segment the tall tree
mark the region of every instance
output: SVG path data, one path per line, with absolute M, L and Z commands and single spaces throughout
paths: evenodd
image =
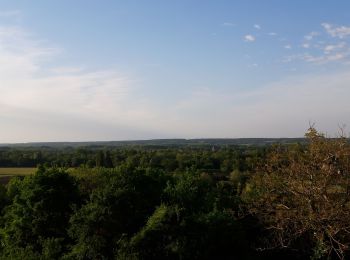
M 245 197 L 250 206 L 250 211 L 261 218 L 269 229 L 273 231 L 274 239 L 269 241 L 268 247 L 274 246 L 287 247 L 295 247 L 316 258 L 333 255 L 343 259 L 350 246 L 350 147 L 347 139 L 343 136 L 334 139 L 317 132 L 314 128 L 310 128 L 306 135 L 309 144 L 303 150 L 298 147 L 278 147 L 270 154 L 266 165 L 255 175 L 247 186 Z
M 43 254 L 47 246 L 54 246 L 61 251 L 66 244 L 68 236 L 66 231 L 70 216 L 72 213 L 72 206 L 78 202 L 78 192 L 75 180 L 64 171 L 56 168 L 50 169 L 40 168 L 34 175 L 25 177 L 23 181 L 17 182 L 18 188 L 12 187 L 13 202 L 7 209 L 5 213 L 5 225 L 2 231 L 3 235 L 2 245 L 5 255 L 14 253 L 14 251 L 30 248 L 36 253 Z M 59 253 L 52 249 L 50 253 Z

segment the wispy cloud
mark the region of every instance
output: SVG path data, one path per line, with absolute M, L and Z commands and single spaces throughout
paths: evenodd
M 253 63 L 248 66 L 248 67 L 253 68 L 257 68 L 259 66 L 258 63 Z
M 346 43 L 345 42 L 341 42 L 337 44 L 332 44 L 324 46 L 324 53 L 327 54 L 331 53 L 332 52 L 341 50 L 345 48 L 346 47 Z
M 20 23 L 22 20 L 23 16 L 21 11 L 19 10 L 0 10 L 0 20 L 3 21 L 9 22 L 9 21 L 17 23 Z
M 244 36 L 244 40 L 247 42 L 253 42 L 257 39 L 252 35 L 249 34 Z
M 332 53 L 328 53 L 324 55 L 315 55 L 308 53 L 306 53 L 291 55 L 284 57 L 283 62 L 290 62 L 298 60 L 304 61 L 308 63 L 314 63 L 312 64 L 322 65 L 326 64 L 330 62 L 338 62 L 347 60 L 350 56 L 350 52 L 349 51 L 345 51 L 345 52 Z
M 137 94 L 141 92 L 134 75 L 111 68 L 92 70 L 84 64 L 75 65 L 70 64 L 55 66 L 55 61 L 66 51 L 56 45 L 43 43 L 19 27 L 0 27 L 0 119 L 1 131 L 0 142 L 48 140 L 64 140 L 129 139 L 169 137 L 214 137 L 301 136 L 307 127 L 310 119 L 321 124 L 322 130 L 331 131 L 340 123 L 350 123 L 341 121 L 348 117 L 350 110 L 348 99 L 350 95 L 350 73 L 346 71 L 321 75 L 316 74 L 285 79 L 254 90 L 242 90 L 221 92 L 215 88 L 203 88 L 178 99 L 171 99 L 165 106 L 159 99 Z M 256 35 L 277 41 L 278 46 L 285 46 L 290 55 L 284 58 L 285 62 L 300 61 L 310 64 L 324 64 L 330 62 L 345 62 L 350 60 L 350 53 L 344 29 L 337 30 L 334 37 L 327 31 L 330 36 L 321 43 L 316 42 L 314 38 L 325 36 L 314 32 L 304 36 L 300 35 L 300 41 L 294 42 L 289 39 L 281 43 L 274 37 L 275 33 Z M 250 67 L 259 70 L 264 67 L 264 63 L 249 60 Z M 256 39 L 253 34 L 245 34 L 242 40 L 253 43 Z M 235 26 L 227 22 L 221 26 Z M 330 30 L 337 28 L 330 26 Z
M 232 27 L 236 26 L 236 24 L 229 22 L 223 22 L 221 25 L 221 26 Z
M 330 36 L 335 37 L 342 39 L 350 35 L 350 27 L 344 26 L 338 26 L 338 27 L 328 23 L 322 23 L 322 25 L 323 27 Z
M 17 17 L 21 16 L 21 11 L 17 10 L 8 10 L 6 11 L 0 11 L 0 17 L 3 17 L 8 18 L 12 17 L 19 18 Z
M 314 31 L 312 32 L 311 32 L 308 34 L 304 36 L 304 39 L 308 41 L 311 41 L 315 37 L 319 35 L 319 33 L 315 31 Z
M 62 49 L 43 45 L 41 41 L 36 39 L 19 27 L 0 27 L 0 123 L 2 127 L 0 142 L 47 140 L 82 140 L 107 139 L 140 138 L 146 131 L 150 136 L 153 130 L 139 123 L 151 116 L 143 105 L 143 100 L 135 98 L 132 94 L 135 90 L 134 85 L 135 81 L 131 77 L 112 68 L 97 70 L 84 69 L 84 66 L 74 66 L 70 65 L 55 67 L 55 60 L 63 53 Z M 25 126 L 26 133 L 20 134 Z
M 304 50 L 300 53 L 295 53 L 291 55 L 284 57 L 283 62 L 303 61 L 311 64 L 324 65 L 330 63 L 338 63 L 343 65 L 350 61 L 350 49 L 349 44 L 346 38 L 350 33 L 350 27 L 342 26 L 334 26 L 325 22 L 320 25 L 324 28 L 324 33 L 313 31 L 303 37 L 303 43 L 299 46 Z M 319 37 L 316 42 L 315 37 Z M 328 35 L 332 37 L 324 37 Z M 287 47 L 288 45 L 284 46 Z
M 254 28 L 258 30 L 262 29 L 260 28 L 262 27 L 258 24 L 254 24 Z

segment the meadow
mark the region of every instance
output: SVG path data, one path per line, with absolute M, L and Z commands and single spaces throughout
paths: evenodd
M 36 169 L 35 167 L 25 167 L 27 168 L 19 167 L 0 167 L 0 177 L 7 176 L 22 176 L 29 175 L 35 173 Z

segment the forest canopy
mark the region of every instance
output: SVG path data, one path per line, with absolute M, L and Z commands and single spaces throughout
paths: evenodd
M 0 186 L 0 238 L 1 242 L 0 253 L 1 259 L 212 259 L 304 259 L 345 258 L 349 256 L 350 236 L 350 205 L 349 201 L 350 183 L 350 146 L 346 137 L 330 138 L 310 128 L 303 143 L 240 146 L 170 147 L 155 148 L 135 147 L 115 148 L 107 147 L 92 149 L 78 147 L 69 149 L 13 148 L 1 149 L 0 164 L 10 166 L 15 162 L 20 166 L 27 166 L 35 162 L 39 164 L 34 175 L 12 177 L 9 182 Z

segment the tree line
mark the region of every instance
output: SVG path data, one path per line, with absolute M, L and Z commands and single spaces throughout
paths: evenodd
M 86 167 L 90 168 L 99 167 L 112 168 L 127 164 L 133 167 L 145 167 L 160 168 L 168 171 L 181 170 L 191 167 L 198 169 L 212 170 L 219 172 L 229 172 L 235 169 L 243 171 L 254 168 L 259 160 L 267 153 L 267 147 L 250 146 L 216 147 L 201 147 L 193 148 L 184 146 L 179 148 L 164 147 L 161 149 L 141 147 L 137 148 L 116 148 L 106 147 L 96 148 L 86 147 L 54 149 L 52 148 L 16 148 L 4 147 L 0 148 L 0 167 L 35 167 L 40 164 L 50 167 Z

